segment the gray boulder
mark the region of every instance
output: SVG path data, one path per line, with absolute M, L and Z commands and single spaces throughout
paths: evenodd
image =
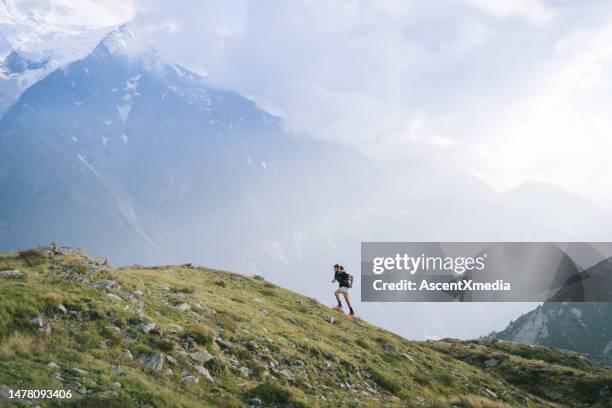
M 214 380 L 212 376 L 210 374 L 207 369 L 201 366 L 197 365 L 194 366 L 194 367 L 198 373 L 204 377 L 204 378 L 210 382 L 214 382 Z
M 498 360 L 494 358 L 487 359 L 489 360 L 484 361 L 485 366 L 489 368 L 491 368 L 497 366 L 499 362 L 498 361 Z
M 189 304 L 185 303 L 181 303 L 176 306 L 176 308 L 180 311 L 187 311 L 191 309 L 191 306 Z
M 220 337 L 216 337 L 218 338 L 215 338 L 215 341 L 221 348 L 230 350 L 231 349 L 234 347 L 233 343 L 230 342 L 225 340 Z
M 169 332 L 174 333 L 182 333 L 184 330 L 183 326 L 176 324 L 168 324 L 167 328 Z
M 109 290 L 115 290 L 119 288 L 119 286 L 116 281 L 112 280 L 101 280 L 97 282 L 98 286 L 99 286 L 104 289 Z
M 404 353 L 403 356 L 408 360 L 412 362 L 414 362 L 414 358 L 409 354 L 408 353 Z
M 470 348 L 480 350 L 478 349 L 483 349 L 486 347 L 482 345 L 477 343 L 470 343 L 469 346 Z
M 31 321 L 34 326 L 38 328 L 42 328 L 44 325 L 43 318 L 40 316 L 34 317 Z
M 138 330 L 142 331 L 144 333 L 148 333 L 156 327 L 155 323 L 151 322 L 147 323 L 143 323 L 137 326 Z
M 0 271 L 0 278 L 22 279 L 26 278 L 26 274 L 27 273 L 16 270 L 11 270 L 4 270 Z
M 209 352 L 205 350 L 202 350 L 197 352 L 189 353 L 189 357 L 194 361 L 202 363 L 206 363 L 214 358 Z
M 72 368 L 72 371 L 79 376 L 84 376 L 88 375 L 88 372 L 84 370 L 77 368 Z
M 124 295 L 127 300 L 138 307 L 139 308 L 143 308 L 145 303 L 135 297 L 133 294 L 129 293 L 125 293 Z
M 242 366 L 239 370 L 242 376 L 246 378 L 248 378 L 251 374 L 251 370 L 247 367 Z
M 140 356 L 138 361 L 146 367 L 155 370 L 161 370 L 163 366 L 164 356 L 160 353 L 144 353 L 140 355 Z

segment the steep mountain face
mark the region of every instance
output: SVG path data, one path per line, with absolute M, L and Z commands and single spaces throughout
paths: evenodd
M 133 34 L 124 27 L 107 36 L 89 56 L 53 73 L 28 90 L 0 122 L 0 183 L 7 198 L 0 205 L 0 246 L 12 248 L 52 240 L 68 243 L 84 243 L 95 253 L 111 253 L 115 261 L 122 263 L 184 257 L 197 251 L 214 264 L 225 262 L 236 252 L 253 250 L 268 235 L 290 234 L 300 222 L 307 224 L 310 218 L 350 207 L 333 199 L 361 180 L 345 183 L 340 182 L 359 167 L 367 172 L 367 166 L 348 165 L 362 156 L 331 145 L 293 138 L 283 132 L 277 119 L 260 110 L 250 101 L 237 94 L 208 87 L 202 78 L 180 67 L 162 62 L 154 53 L 131 56 L 127 51 Z M 333 186 L 323 178 L 324 173 L 334 180 Z
M 92 258 L 77 249 L 43 247 L 14 253 L 0 253 L 0 406 L 25 405 L 99 407 L 149 406 L 164 407 L 312 407 L 362 406 L 373 407 L 460 407 L 473 408 L 610 406 L 612 373 L 568 352 L 490 342 L 464 343 L 453 341 L 414 343 L 360 320 L 351 319 L 313 300 L 271 284 L 259 276 L 247 276 L 190 265 L 112 268 L 99 258 Z M 66 399 L 36 399 L 25 394 L 10 400 L 10 389 L 45 389 L 70 391 Z
M 510 323 L 508 327 L 499 333 L 494 333 L 493 337 L 499 339 L 513 341 L 524 344 L 532 344 L 565 349 L 583 353 L 589 356 L 594 360 L 608 365 L 612 363 L 612 333 L 610 323 L 612 316 L 612 303 L 590 302 L 588 303 L 545 303 L 534 310 L 522 316 Z

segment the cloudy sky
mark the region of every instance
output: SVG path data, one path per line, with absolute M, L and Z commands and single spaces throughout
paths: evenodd
M 335 0 L 323 1 L 172 1 L 129 0 L 115 1 L 34 0 L 22 2 L 22 9 L 49 23 L 109 26 L 130 20 L 144 47 L 154 46 L 162 56 L 208 76 L 213 84 L 238 91 L 284 119 L 287 127 L 295 133 L 347 143 L 383 160 L 420 156 L 449 163 L 472 172 L 500 190 L 506 190 L 526 180 L 548 181 L 590 198 L 604 208 L 612 209 L 612 192 L 606 174 L 612 174 L 612 162 L 608 158 L 612 149 L 612 78 L 607 74 L 612 66 L 612 4 L 605 1 L 576 2 L 562 0 L 368 1 Z

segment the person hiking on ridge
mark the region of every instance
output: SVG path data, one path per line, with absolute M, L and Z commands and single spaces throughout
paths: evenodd
M 334 278 L 331 283 L 339 282 L 339 288 L 335 292 L 335 296 L 337 300 L 338 304 L 334 309 L 335 310 L 342 311 L 342 304 L 340 298 L 340 293 L 344 296 L 350 312 L 348 316 L 353 318 L 354 312 L 352 306 L 349 299 L 349 288 L 351 288 L 353 283 L 354 277 L 350 274 L 345 271 L 343 266 L 336 264 L 334 267 Z

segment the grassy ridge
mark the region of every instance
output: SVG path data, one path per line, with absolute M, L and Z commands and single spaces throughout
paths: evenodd
M 584 406 L 607 407 L 612 406 L 610 395 L 612 388 L 612 373 L 609 369 L 600 367 L 580 354 L 551 348 L 536 346 L 526 346 L 510 342 L 494 340 L 484 340 L 469 342 L 453 340 L 445 340 L 431 343 L 432 348 L 459 360 L 466 362 L 512 384 L 546 400 L 570 407 Z
M 0 255 L 0 270 L 15 270 L 26 275 L 0 273 L 0 405 L 10 403 L 6 398 L 7 389 L 71 389 L 74 396 L 69 400 L 37 400 L 32 403 L 42 406 L 84 406 L 224 407 L 261 406 L 296 407 L 339 406 L 456 407 L 566 406 L 563 400 L 542 390 L 547 384 L 523 384 L 518 379 L 528 363 L 516 365 L 516 377 L 491 369 L 486 369 L 455 350 L 461 343 L 413 343 L 362 321 L 349 319 L 311 299 L 268 283 L 263 279 L 187 265 L 180 266 L 109 268 L 102 260 L 89 258 L 78 250 L 63 250 L 57 255 L 49 247 L 36 251 Z M 576 364 L 574 369 L 606 382 L 610 377 L 608 371 Z M 520 356 L 518 350 L 513 358 L 531 361 L 542 356 Z M 605 395 L 597 397 L 594 403 L 610 403 Z M 550 364 L 535 362 L 544 365 L 544 370 L 558 370 Z M 481 353 L 508 353 L 499 349 L 485 351 Z M 587 401 L 578 397 L 571 401 Z

